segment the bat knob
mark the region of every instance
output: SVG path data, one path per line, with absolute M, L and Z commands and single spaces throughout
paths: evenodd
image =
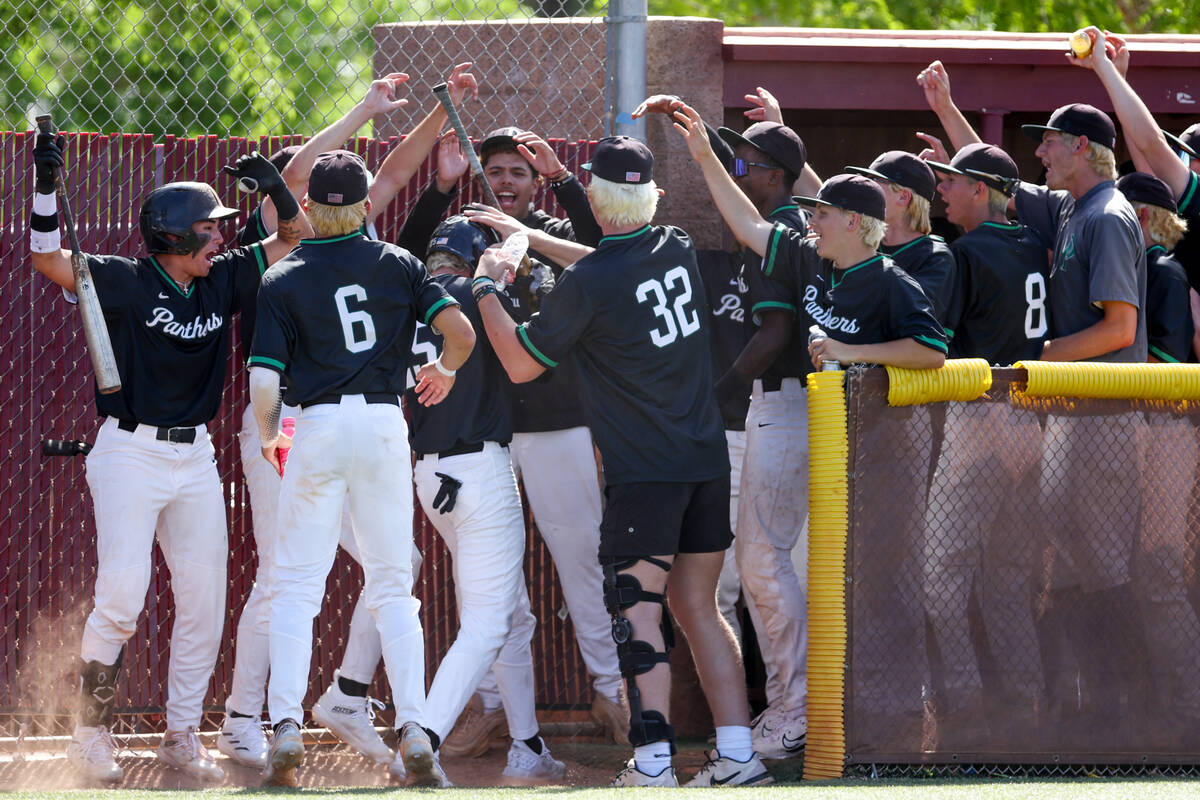
M 432 90 L 435 94 L 447 91 L 447 84 L 443 82 L 432 87 Z
M 257 192 L 259 184 L 254 178 L 246 177 L 242 177 L 237 179 L 237 186 L 242 192 L 249 193 Z

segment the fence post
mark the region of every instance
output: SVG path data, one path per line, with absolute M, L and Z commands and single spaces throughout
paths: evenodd
M 631 113 L 646 95 L 646 36 L 647 0 L 611 0 L 606 20 L 608 106 L 605 121 L 605 135 L 626 135 L 645 141 L 645 120 L 632 120 Z

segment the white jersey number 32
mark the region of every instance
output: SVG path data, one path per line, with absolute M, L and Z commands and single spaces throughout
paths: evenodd
M 692 298 L 693 292 L 687 270 L 682 266 L 677 266 L 666 273 L 662 281 L 655 279 L 648 279 L 637 286 L 635 294 L 640 303 L 652 301 L 654 314 L 662 320 L 665 329 L 655 328 L 650 331 L 651 342 L 661 348 L 667 346 L 681 336 L 686 337 L 698 331 L 700 327 L 699 317 L 695 309 L 688 310 L 687 305 Z M 667 292 L 672 290 L 678 293 L 668 310 Z
M 358 353 L 371 349 L 377 342 L 373 320 L 369 313 L 362 309 L 351 311 L 348 302 L 351 298 L 359 304 L 367 300 L 366 290 L 358 284 L 340 287 L 333 295 L 338 311 L 346 348 L 350 353 Z M 359 334 L 361 328 L 361 339 Z

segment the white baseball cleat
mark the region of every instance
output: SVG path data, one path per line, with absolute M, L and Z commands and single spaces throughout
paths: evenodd
M 304 748 L 302 736 L 298 725 L 294 720 L 286 719 L 275 730 L 270 739 L 266 768 L 264 772 L 264 782 L 271 785 L 293 788 L 298 785 L 293 770 L 303 762 Z
M 564 763 L 553 758 L 547 745 L 542 739 L 542 753 L 534 753 L 530 747 L 520 740 L 514 740 L 508 752 L 507 764 L 502 774 L 502 785 L 511 786 L 522 786 L 535 785 L 560 781 L 565 777 L 566 768 Z
M 225 776 L 223 769 L 217 765 L 211 755 L 201 743 L 193 726 L 181 731 L 169 731 L 165 734 L 156 752 L 156 756 L 159 761 L 179 770 L 196 779 L 213 782 L 222 780 Z
M 268 744 L 267 736 L 258 717 L 234 717 L 227 714 L 217 738 L 217 749 L 223 754 L 239 764 L 261 770 L 266 768 Z
M 752 755 L 749 760 L 742 762 L 721 755 L 714 749 L 709 755 L 706 762 L 694 778 L 683 785 L 691 787 L 742 786 L 765 785 L 775 782 L 757 755 Z
M 657 775 L 652 776 L 641 772 L 637 767 L 634 759 L 630 759 L 625 767 L 614 779 L 610 785 L 614 787 L 632 786 L 678 787 L 675 771 L 673 767 L 668 767 Z
M 373 725 L 376 709 L 383 709 L 385 704 L 372 698 L 350 696 L 339 690 L 336 672 L 333 682 L 312 708 L 311 715 L 316 723 L 328 729 L 344 742 L 365 756 L 381 764 L 389 764 L 393 761 L 394 753 L 383 741 Z
M 77 726 L 74 731 L 67 749 L 68 760 L 89 780 L 111 782 L 119 781 L 123 776 L 123 769 L 114 761 L 117 747 L 107 727 L 91 727 Z
M 802 713 L 789 715 L 774 707 L 767 707 L 752 723 L 752 745 L 755 752 L 761 759 L 767 760 L 791 758 L 803 752 L 806 743 L 807 719 Z

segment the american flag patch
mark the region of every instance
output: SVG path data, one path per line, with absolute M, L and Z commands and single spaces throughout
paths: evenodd
M 640 181 L 640 172 L 631 171 L 625 173 L 625 181 L 628 183 L 635 183 Z
M 431 244 L 436 245 L 446 245 L 449 241 L 449 237 L 436 237 Z
M 327 193 L 327 200 L 328 204 L 339 204 L 343 202 L 343 194 L 339 193 Z

